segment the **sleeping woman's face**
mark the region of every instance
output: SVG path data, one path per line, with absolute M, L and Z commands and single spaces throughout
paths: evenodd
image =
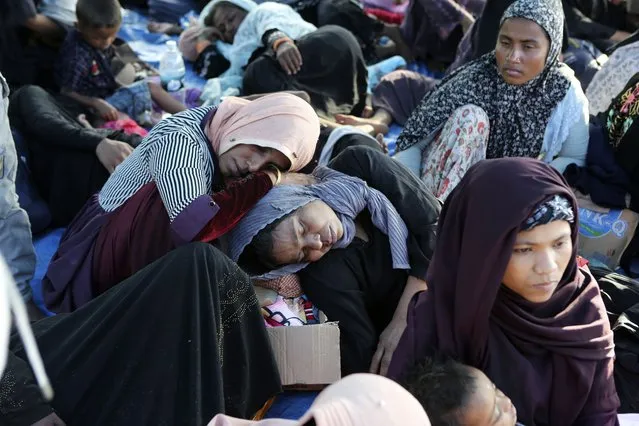
M 548 53 L 550 48 L 550 41 L 545 31 L 536 23 L 530 20 L 522 18 L 509 18 L 503 24 L 499 32 L 495 52 L 498 69 L 502 77 L 508 84 L 517 85 L 522 85 L 535 78 L 544 70 Z
M 507 287 L 528 301 L 535 303 L 543 303 L 550 299 L 557 287 L 569 263 L 572 259 L 572 251 L 571 226 L 567 221 L 557 220 L 544 225 L 540 225 L 528 231 L 523 231 L 518 233 L 511 257 L 502 282 Z
M 329 251 L 335 243 L 343 237 L 343 225 L 333 210 L 323 201 L 317 200 L 305 205 L 289 215 L 275 227 L 271 233 L 272 239 L 272 246 L 271 259 L 278 265 L 283 265 L 299 263 L 311 263 L 317 261 Z
M 222 41 L 232 44 L 238 29 L 240 25 L 243 21 L 247 14 L 245 10 L 229 3 L 224 2 L 218 5 L 214 10 L 209 20 L 208 24 L 216 28 L 222 34 Z
M 288 170 L 292 164 L 284 154 L 277 150 L 272 148 L 266 148 L 255 145 L 247 144 L 238 144 L 219 156 L 218 161 L 219 168 L 222 175 L 228 177 L 242 177 L 255 172 L 266 169 L 270 164 L 274 165 L 281 170 Z

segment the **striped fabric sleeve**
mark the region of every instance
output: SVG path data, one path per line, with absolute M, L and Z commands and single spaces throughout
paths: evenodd
M 202 151 L 202 147 L 197 142 L 185 134 L 176 132 L 168 134 L 154 144 L 149 153 L 149 171 L 158 188 L 159 193 L 166 208 L 171 222 L 190 204 L 199 197 L 209 195 L 208 180 L 206 174 L 206 157 Z

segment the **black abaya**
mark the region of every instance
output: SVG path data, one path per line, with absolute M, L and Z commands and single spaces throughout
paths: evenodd
M 301 285 L 308 298 L 333 321 L 339 321 L 342 370 L 343 375 L 368 371 L 381 334 L 391 321 L 404 289 L 409 275 L 423 279 L 429 266 L 435 243 L 435 231 L 441 205 L 416 176 L 402 165 L 378 150 L 367 147 L 356 146 L 347 148 L 329 163 L 329 167 L 349 175 L 363 179 L 372 187 L 382 192 L 397 209 L 409 230 L 408 249 L 411 271 L 393 269 L 390 244 L 387 236 L 372 225 L 368 212 L 357 217 L 367 232 L 368 242 L 356 237 L 350 245 L 343 249 L 330 251 L 318 261 L 309 265 L 299 272 Z
M 192 243 L 168 254 L 79 310 L 40 321 L 34 327 L 35 335 L 56 394 L 52 406 L 68 426 L 104 425 L 141 426 L 206 425 L 218 412 L 245 418 L 251 418 L 266 401 L 281 390 L 279 376 L 252 285 L 246 274 L 214 247 L 201 243 Z M 6 376 L 0 383 L 0 425 L 30 425 L 35 413 L 46 414 L 46 406 L 40 401 L 25 363 L 26 356 L 20 344 L 14 342 Z M 10 419 L 5 414 L 11 405 L 15 407 Z M 30 386 L 18 386 L 24 380 Z
M 290 76 L 281 68 L 270 49 L 255 58 L 246 68 L 243 83 L 244 95 L 249 95 L 285 91 L 306 91 L 311 99 L 311 104 L 320 115 L 331 118 L 338 112 L 360 116 L 366 104 L 367 82 L 367 71 L 361 48 L 355 36 L 344 28 L 329 25 L 323 27 L 296 40 L 296 44 L 303 58 L 302 68 L 297 74 Z

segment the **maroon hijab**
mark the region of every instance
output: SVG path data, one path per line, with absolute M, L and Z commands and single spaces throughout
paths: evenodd
M 415 296 L 409 308 L 407 328 L 394 355 L 389 373 L 392 378 L 400 378 L 403 371 L 421 358 L 435 351 L 452 356 L 485 372 L 512 400 L 518 411 L 519 421 L 527 425 L 615 425 L 618 400 L 612 375 L 614 358 L 613 337 L 597 283 L 588 272 L 579 269 L 576 260 L 578 226 L 572 224 L 573 258 L 552 298 L 544 304 L 532 304 L 503 286 L 501 282 L 510 259 L 517 235 L 525 221 L 539 204 L 558 194 L 570 200 L 577 221 L 577 204 L 572 192 L 558 172 L 542 162 L 523 158 L 484 160 L 472 167 L 446 201 L 440 217 L 437 246 L 427 276 L 428 290 Z

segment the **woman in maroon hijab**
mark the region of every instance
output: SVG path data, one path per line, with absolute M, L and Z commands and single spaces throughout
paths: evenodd
M 614 346 L 612 333 L 597 283 L 587 270 L 579 267 L 577 255 L 577 204 L 571 191 L 559 173 L 539 161 L 521 158 L 509 158 L 483 161 L 471 168 L 446 201 L 440 217 L 437 246 L 427 276 L 428 289 L 416 295 L 409 306 L 406 329 L 394 354 L 389 371 L 391 377 L 400 378 L 406 369 L 435 350 L 480 369 L 511 398 L 518 412 L 518 420 L 525 425 L 616 425 L 619 401 L 613 379 Z

